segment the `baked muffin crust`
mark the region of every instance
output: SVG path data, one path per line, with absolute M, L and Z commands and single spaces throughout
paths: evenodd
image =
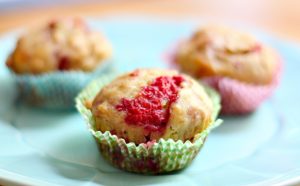
M 53 20 L 48 23 L 35 28 L 33 28 L 21 36 L 17 42 L 16 47 L 6 62 L 7 66 L 16 73 L 21 74 L 39 74 L 56 71 L 78 70 L 81 71 L 93 71 L 105 59 L 111 56 L 112 50 L 111 46 L 105 38 L 99 33 L 91 31 L 83 20 L 76 18 L 78 19 L 69 19 Z
M 175 140 L 188 140 L 193 139 L 194 135 L 206 129 L 212 118 L 213 107 L 212 102 L 201 85 L 188 76 L 180 74 L 176 71 L 152 69 L 143 69 L 122 75 L 114 80 L 108 85 L 102 88 L 93 101 L 91 110 L 95 118 L 96 124 L 95 129 L 103 132 L 108 131 L 128 141 L 138 144 L 162 138 L 167 139 L 171 138 Z
M 226 27 L 214 26 L 207 26 L 200 29 L 195 33 L 194 33 L 190 39 L 181 43 L 175 55 L 175 61 L 183 72 L 185 72 L 196 78 L 199 78 L 211 76 L 223 76 L 232 78 L 244 82 L 254 84 L 268 84 L 272 81 L 277 65 L 278 57 L 272 49 L 256 40 L 255 38 L 250 35 Z

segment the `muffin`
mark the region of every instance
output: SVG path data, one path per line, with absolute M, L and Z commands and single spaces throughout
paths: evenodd
M 278 82 L 278 77 L 281 66 L 281 63 L 277 54 L 274 50 L 259 41 L 250 35 L 226 27 L 214 26 L 206 26 L 197 31 L 187 40 L 179 44 L 174 54 L 174 61 L 177 67 L 182 71 L 198 79 L 201 79 L 217 90 L 221 94 L 222 100 L 222 113 L 229 114 L 241 114 L 254 111 L 260 104 L 264 100 L 272 93 Z
M 7 67 L 12 71 L 16 78 L 21 94 L 21 99 L 29 102 L 34 105 L 49 107 L 69 107 L 74 105 L 73 100 L 79 91 L 94 76 L 103 71 L 108 70 L 108 60 L 111 56 L 112 52 L 112 48 L 109 42 L 100 33 L 91 31 L 85 22 L 82 19 L 74 18 L 72 19 L 62 19 L 54 20 L 42 25 L 31 29 L 26 32 L 19 38 L 13 51 L 6 61 Z M 53 97 L 58 97 L 57 103 L 53 104 Z M 70 84 L 65 84 L 64 82 L 73 82 Z M 65 94 L 67 96 L 61 96 Z
M 91 84 L 77 97 L 77 108 L 84 116 L 88 121 L 91 130 L 99 146 L 101 152 L 104 157 L 115 166 L 128 171 L 148 173 L 161 173 L 181 169 L 190 163 L 202 146 L 210 130 L 220 124 L 220 121 L 215 121 L 218 112 L 220 108 L 218 95 L 213 91 L 204 87 L 187 75 L 180 74 L 176 71 L 153 69 L 143 69 L 124 74 L 114 79 L 102 77 Z

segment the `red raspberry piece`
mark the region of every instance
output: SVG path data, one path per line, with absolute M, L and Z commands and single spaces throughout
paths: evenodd
M 119 111 L 125 111 L 126 113 L 125 122 L 128 124 L 143 126 L 147 130 L 152 131 L 156 131 L 163 130 L 168 122 L 170 115 L 170 108 L 172 104 L 177 100 L 178 96 L 178 92 L 181 87 L 181 83 L 185 80 L 182 76 L 174 76 L 170 77 L 166 76 L 160 76 L 155 79 L 150 85 L 143 87 L 139 94 L 133 99 L 123 98 L 120 104 L 116 105 L 116 109 Z

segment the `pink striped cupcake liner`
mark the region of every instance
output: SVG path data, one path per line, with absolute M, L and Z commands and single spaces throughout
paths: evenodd
M 262 102 L 271 96 L 277 86 L 278 86 L 283 67 L 283 63 L 281 59 L 279 59 L 277 68 L 273 76 L 273 79 L 271 83 L 266 85 L 261 85 L 251 84 L 239 81 L 231 78 L 218 76 L 214 76 L 202 78 L 201 81 L 218 91 L 221 96 L 221 106 L 222 104 L 221 114 L 230 115 L 237 115 L 246 114 L 252 112 L 261 105 Z M 168 67 L 174 69 L 179 69 L 175 62 L 174 51 L 176 51 L 176 46 L 175 46 L 165 54 L 164 58 L 167 63 Z

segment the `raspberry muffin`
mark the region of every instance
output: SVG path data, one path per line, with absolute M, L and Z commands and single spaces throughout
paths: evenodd
M 159 139 L 162 138 L 166 139 L 171 138 L 175 140 L 180 140 L 185 141 L 193 138 L 194 135 L 206 129 L 208 125 L 212 122 L 213 105 L 211 100 L 203 88 L 196 81 L 185 75 L 180 75 L 175 71 L 151 70 L 138 70 L 131 73 L 121 76 L 113 81 L 108 85 L 102 88 L 99 93 L 93 101 L 92 112 L 96 120 L 96 124 L 95 129 L 103 132 L 110 131 L 118 136 L 128 140 L 137 144 Z
M 180 169 L 186 166 L 194 158 L 201 147 L 209 131 L 220 123 L 215 121 L 219 108 L 220 108 L 218 95 L 213 91 L 204 87 L 187 75 L 180 74 L 176 71 L 153 69 L 145 69 L 143 70 L 136 70 L 118 77 L 112 81 L 103 78 L 96 81 L 84 90 L 77 98 L 77 108 L 88 120 L 91 130 L 99 145 L 100 150 L 105 158 L 117 167 L 133 172 L 158 173 Z M 174 159 L 174 162 L 167 161 L 168 158 Z
M 206 26 L 197 31 L 187 40 L 180 43 L 174 54 L 174 61 L 180 70 L 196 78 L 201 79 L 219 91 L 222 97 L 222 112 L 228 114 L 239 114 L 251 112 L 257 108 L 261 102 L 269 96 L 275 87 L 278 81 L 278 76 L 281 65 L 279 57 L 273 49 L 260 42 L 250 35 L 226 27 L 214 26 Z
M 79 19 L 64 19 L 60 20 L 54 20 L 44 25 L 30 30 L 20 37 L 13 52 L 9 57 L 6 64 L 12 71 L 18 74 L 40 74 L 58 71 L 84 71 L 88 72 L 93 71 L 106 59 L 111 56 L 112 50 L 110 45 L 106 39 L 100 33 L 91 31 L 83 20 Z
M 74 105 L 73 100 L 78 91 L 83 88 L 91 77 L 108 67 L 108 59 L 112 53 L 112 48 L 110 44 L 101 33 L 91 31 L 87 24 L 81 19 L 75 18 L 73 19 L 64 19 L 54 20 L 40 26 L 31 29 L 24 33 L 18 40 L 15 48 L 12 53 L 8 58 L 6 64 L 16 77 L 17 81 L 22 97 L 34 105 L 49 107 L 69 107 Z M 52 102 L 53 97 L 58 97 L 63 99 Z M 75 81 L 67 86 L 63 81 L 70 82 Z M 62 98 L 61 94 L 69 94 Z M 51 93 L 50 96 L 45 94 Z

